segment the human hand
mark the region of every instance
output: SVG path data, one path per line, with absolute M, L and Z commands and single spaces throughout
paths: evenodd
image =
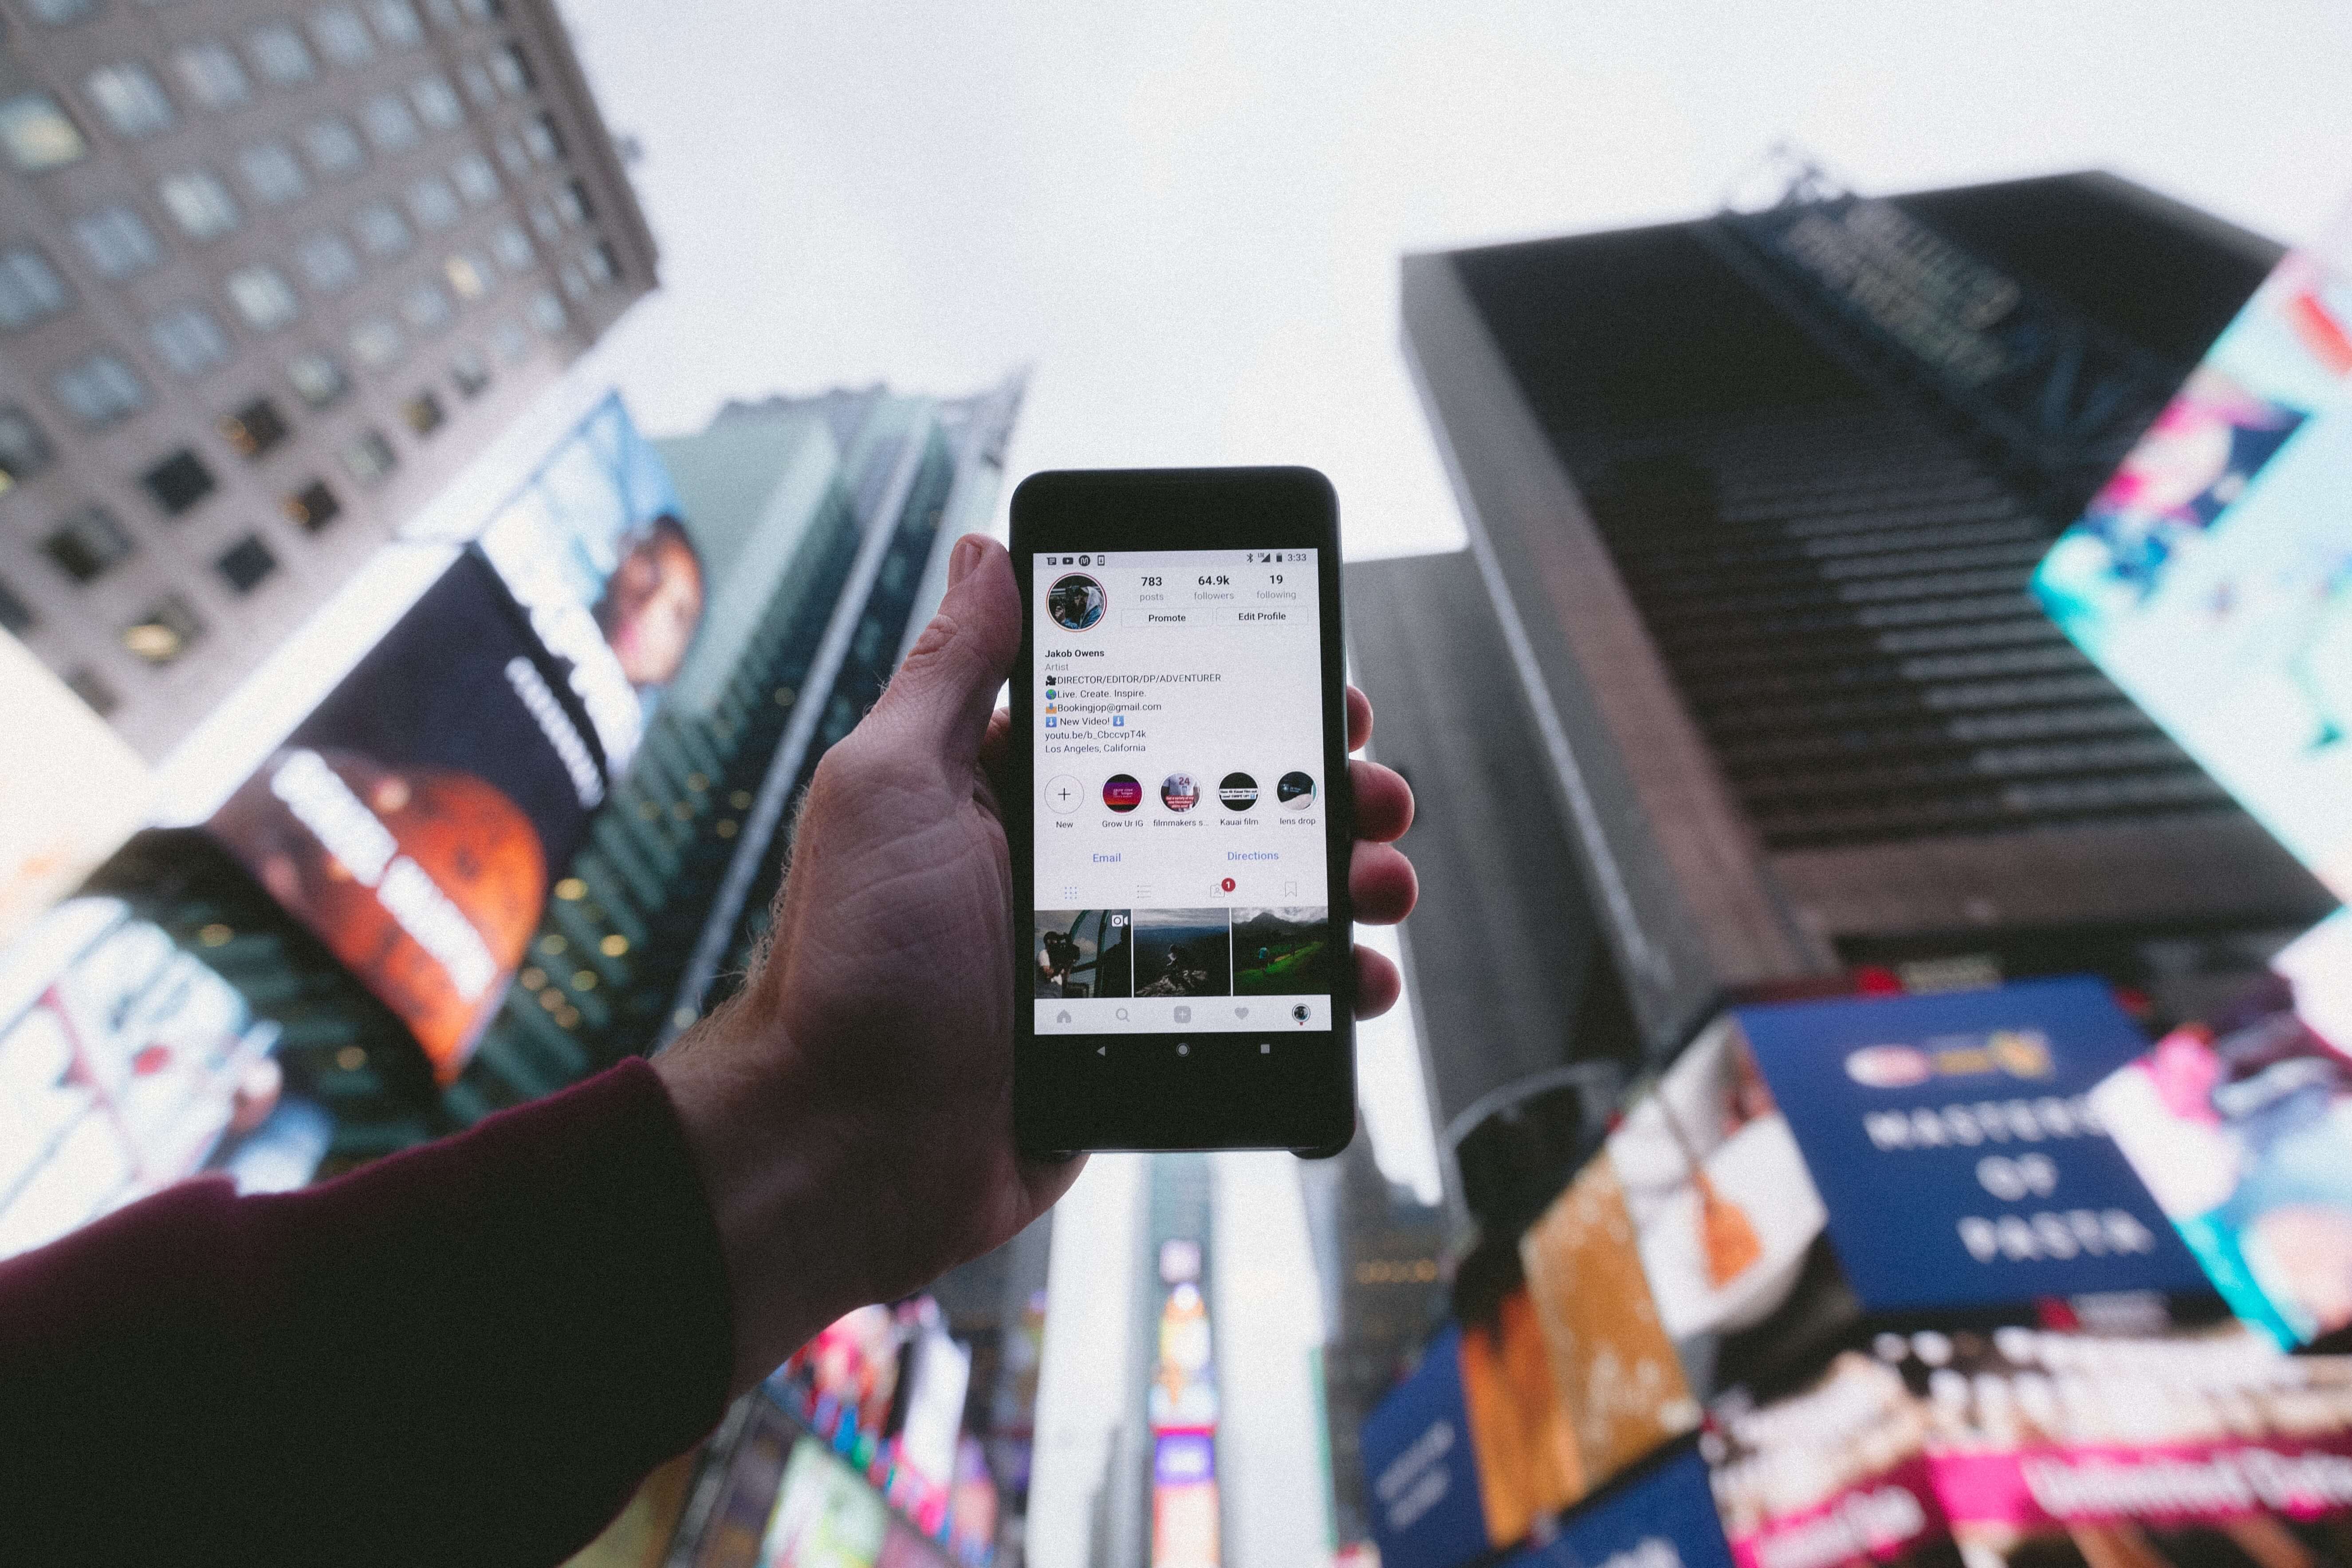
M 1012 869 L 1000 803 L 1011 718 L 991 708 L 1017 656 L 1022 605 L 1010 559 L 1002 547 L 976 534 L 957 542 L 943 605 L 871 713 L 823 758 L 800 814 L 768 947 L 740 992 L 656 1060 L 698 1163 L 725 1250 L 732 1295 L 737 1390 L 755 1384 L 826 1322 L 862 1303 L 895 1299 L 1007 1239 L 1062 1195 L 1084 1163 L 1026 1161 L 1014 1148 L 1012 1109 L 1013 967 Z M 1361 760 L 1350 763 L 1359 837 L 1349 872 L 1357 919 L 1391 924 L 1408 913 L 1417 890 L 1411 865 L 1391 844 L 1411 823 L 1411 792 L 1395 773 Z M 1359 1016 L 1374 1016 L 1395 1003 L 1401 980 L 1384 956 L 1357 950 Z M 1370 704 L 1349 689 L 1349 748 L 1360 748 L 1370 734 Z

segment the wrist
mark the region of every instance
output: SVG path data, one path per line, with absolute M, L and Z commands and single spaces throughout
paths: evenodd
M 751 1388 L 828 1322 L 861 1303 L 842 1265 L 851 1255 L 827 1241 L 827 1231 L 842 1223 L 840 1187 L 827 1160 L 841 1142 L 823 1135 L 812 1100 L 779 1066 L 793 1056 L 785 1041 L 734 1038 L 745 1009 L 722 1007 L 652 1062 L 677 1116 L 719 1236 L 729 1284 L 731 1330 L 730 1397 Z

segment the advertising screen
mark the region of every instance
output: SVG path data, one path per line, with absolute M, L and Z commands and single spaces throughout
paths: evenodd
M 277 1026 L 252 1018 L 242 997 L 219 976 L 113 899 L 83 898 L 59 904 L 14 944 L 0 980 L 0 1258 L 39 1247 L 110 1211 L 199 1171 L 231 1140 L 259 1128 L 277 1106 L 282 1079 L 271 1054 Z
M 538 638 L 568 668 L 568 686 L 588 716 L 614 777 L 625 772 L 661 689 L 679 670 L 699 625 L 707 597 L 703 563 L 682 522 L 672 480 L 656 448 L 636 430 L 617 394 L 608 395 L 563 437 L 480 530 L 478 543 L 527 613 Z
M 1035 915 L 1029 958 L 1039 1034 L 1330 1028 L 1333 966 L 1343 955 L 1327 910 L 1318 591 L 1315 552 L 1169 551 L 1035 557 L 1035 781 L 1041 795 L 1034 838 Z
M 1429 1344 L 1415 1370 L 1374 1408 L 1362 1424 L 1360 1447 L 1370 1494 L 1370 1514 L 1381 1562 L 1393 1568 L 1449 1568 L 1486 1552 L 1494 1543 L 1489 1536 L 1463 1380 L 1460 1330 L 1449 1325 Z
M 2352 279 L 2341 248 L 2292 253 L 2263 283 L 2089 508 L 2048 552 L 2033 582 L 2042 604 L 2073 639 L 2339 897 L 2352 892 Z
M 548 653 L 484 556 L 466 551 L 206 824 L 263 886 L 410 1026 L 444 1083 L 457 1077 L 517 968 L 541 912 L 550 873 L 575 850 L 607 788 L 605 759 L 561 664 Z
M 1717 1509 L 1707 1465 L 1694 1445 L 1685 1443 L 1659 1460 L 1576 1508 L 1561 1521 L 1558 1538 L 1505 1560 L 1505 1568 L 1732 1568 L 1732 1557 Z
M 889 1510 L 882 1499 L 857 1474 L 813 1437 L 803 1436 L 793 1445 L 761 1548 L 761 1568 L 877 1568 L 890 1521 Z

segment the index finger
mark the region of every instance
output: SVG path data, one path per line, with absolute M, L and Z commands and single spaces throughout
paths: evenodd
M 1362 749 L 1370 741 L 1373 721 L 1372 707 L 1367 696 L 1350 682 L 1346 689 L 1346 704 L 1348 736 L 1347 749 L 1351 752 Z

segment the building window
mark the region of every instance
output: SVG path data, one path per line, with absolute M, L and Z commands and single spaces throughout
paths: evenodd
M 289 86 L 307 82 L 315 76 L 315 64 L 310 50 L 291 26 L 281 22 L 257 27 L 247 37 L 247 50 L 263 76 L 275 84 Z
M 449 174 L 460 195 L 468 205 L 478 206 L 496 200 L 499 190 L 498 178 L 488 159 L 477 152 L 469 152 L 454 161 L 450 166 Z
M 198 304 L 182 303 L 162 311 L 150 324 L 151 342 L 159 357 L 180 377 L 193 378 L 229 360 L 233 350 L 226 333 L 213 315 Z
M 512 177 L 520 180 L 529 177 L 532 167 L 528 154 L 520 140 L 511 133 L 503 133 L 497 138 L 496 148 L 499 161 Z
M 286 371 L 288 381 L 302 402 L 314 410 L 328 408 L 341 399 L 350 390 L 350 381 L 339 364 L 325 353 L 309 352 L 298 355 L 287 362 Z
M 120 279 L 150 268 L 161 261 L 161 249 L 151 230 L 137 213 L 126 205 L 111 205 L 76 220 L 72 226 L 77 238 L 96 270 L 110 279 Z
M 256 460 L 285 441 L 291 432 L 283 416 L 268 397 L 255 398 L 218 422 L 222 437 L 244 458 Z
M 219 574 L 239 594 L 249 593 L 275 571 L 278 560 L 257 534 L 249 534 L 215 559 L 215 566 Z
M 460 252 L 449 257 L 445 263 L 444 271 L 451 288 L 460 298 L 468 300 L 479 298 L 488 290 L 492 283 L 492 276 L 485 260 L 473 252 Z
M 370 140 L 380 152 L 395 153 L 414 146 L 420 140 L 420 132 L 415 117 L 401 99 L 389 92 L 372 97 L 361 109 L 361 119 Z
M 84 80 L 84 90 L 101 116 L 117 133 L 128 139 L 140 139 L 169 129 L 176 120 L 171 101 L 152 74 L 138 62 L 125 61 L 94 69 Z
M 0 249 L 0 328 L 17 330 L 62 312 L 68 302 L 64 282 L 43 256 L 27 244 Z
M 467 98 L 478 108 L 487 109 L 494 107 L 499 96 L 497 89 L 487 71 L 478 60 L 468 58 L 460 63 L 458 68 L 460 82 Z
M 437 175 L 425 175 L 413 182 L 407 192 L 407 205 L 419 225 L 427 229 L 441 229 L 455 224 L 460 216 L 459 204 L 447 181 Z
M 290 521 L 308 531 L 314 533 L 321 530 L 341 514 L 341 503 L 324 480 L 313 479 L 300 489 L 285 497 L 280 508 Z
M 499 18 L 503 13 L 502 5 L 496 0 L 457 0 L 459 11 L 468 19 L 477 23 L 484 23 Z
M 0 101 L 0 146 L 5 146 L 12 163 L 21 173 L 37 174 L 74 163 L 86 154 L 87 145 L 80 132 L 54 100 L 40 93 L 26 93 Z
M 389 441 L 378 431 L 368 428 L 343 445 L 341 455 L 344 466 L 355 481 L 363 486 L 371 486 L 382 481 L 397 465 L 397 458 Z
M 541 290 L 530 300 L 528 310 L 533 324 L 545 335 L 553 336 L 562 332 L 566 322 L 566 314 L 562 303 L 552 291 Z
M 359 137 L 347 121 L 331 115 L 308 123 L 300 133 L 306 154 L 322 175 L 336 177 L 351 174 L 365 165 L 365 154 Z
M 509 223 L 503 226 L 491 235 L 490 245 L 500 264 L 510 273 L 519 274 L 528 270 L 533 263 L 533 252 L 528 238 L 518 226 Z
M 545 199 L 535 199 L 530 204 L 528 214 L 531 226 L 542 240 L 551 241 L 559 238 L 562 228 L 553 208 Z
M 322 54 L 336 63 L 346 66 L 361 65 L 373 58 L 376 47 L 356 14 L 346 6 L 335 5 L 321 8 L 312 14 L 309 29 Z
M 617 259 L 609 243 L 600 242 L 583 252 L 583 262 L 593 281 L 599 286 L 610 286 L 617 280 L 620 271 Z
M 583 183 L 574 179 L 557 194 L 558 206 L 568 225 L 577 226 L 593 220 L 596 214 L 595 206 Z
M 136 550 L 132 539 L 106 508 L 93 504 L 82 508 L 68 517 L 44 541 L 43 549 L 54 563 L 78 583 L 87 584 L 97 579 Z
M 353 358 L 364 367 L 373 370 L 383 368 L 396 363 L 404 352 L 404 344 L 399 328 L 386 317 L 372 317 L 353 326 L 349 337 L 349 346 Z
M 490 51 L 487 63 L 493 79 L 508 95 L 520 95 L 535 87 L 535 76 L 528 57 L 519 46 L 510 43 Z
M 436 331 L 446 323 L 452 314 L 453 307 L 446 292 L 436 283 L 427 280 L 417 283 L 403 295 L 400 303 L 401 315 L 420 333 Z
M 54 459 L 54 450 L 37 425 L 22 408 L 15 405 L 0 405 L 0 494 L 46 469 Z
M 51 26 L 64 25 L 78 20 L 89 13 L 93 8 L 94 0 L 27 0 L 26 8 L 35 18 Z
M 57 373 L 50 384 L 58 403 L 89 429 L 100 429 L 141 410 L 149 399 L 144 384 L 118 356 L 100 351 Z
M 352 225 L 362 247 L 373 256 L 387 257 L 401 254 L 411 246 L 412 237 L 404 221 L 388 205 L 375 204 L 359 210 L 353 216 Z
M 338 293 L 355 279 L 360 267 L 350 244 L 332 231 L 319 231 L 305 237 L 296 245 L 296 259 L 308 282 L 321 293 Z
M 30 631 L 37 624 L 37 618 L 31 607 L 5 580 L 0 580 L 0 630 L 19 637 Z
M 370 0 L 367 9 L 368 17 L 385 44 L 395 49 L 414 47 L 423 43 L 423 28 L 416 12 L 407 0 Z
M 141 478 L 141 484 L 165 516 L 177 517 L 186 512 L 217 488 L 217 480 L 195 451 L 184 447 L 150 468 Z
M 239 269 L 226 278 L 225 287 L 242 317 L 257 331 L 274 331 L 291 323 L 299 313 L 299 300 L 290 283 L 278 268 L 264 263 Z
M 126 649 L 151 665 L 161 667 L 173 664 L 203 637 L 203 624 L 183 595 L 169 593 L 122 631 L 121 641 Z
M 558 269 L 559 281 L 565 294 L 576 302 L 582 300 L 588 291 L 588 282 L 585 272 L 577 259 L 565 259 Z
M 158 186 L 159 195 L 165 208 L 188 237 L 203 242 L 233 231 L 241 223 L 241 215 L 226 186 L 208 171 L 194 170 L 164 178 Z
M 488 362 L 478 350 L 467 346 L 459 350 L 453 355 L 450 363 L 451 377 L 461 395 L 469 399 L 478 395 L 490 384 L 491 374 Z
M 413 433 L 420 437 L 429 436 L 446 423 L 446 416 L 440 399 L 431 389 L 418 391 L 401 405 L 402 417 Z
M 299 199 L 307 193 L 308 182 L 291 151 L 284 143 L 273 141 L 251 144 L 238 153 L 239 172 L 254 197 L 264 205 L 282 205 Z
M 444 77 L 428 74 L 411 83 L 408 89 L 409 98 L 418 118 L 427 125 L 437 130 L 453 129 L 463 121 L 465 110 L 455 90 Z
M 562 156 L 563 151 L 562 141 L 551 119 L 541 114 L 525 125 L 522 133 L 524 144 L 534 162 L 543 164 L 554 163 Z
M 65 678 L 65 684 L 96 713 L 102 718 L 110 713 L 119 704 L 119 699 L 109 684 L 93 671 L 83 666 L 75 669 Z
M 527 334 L 520 322 L 509 319 L 499 323 L 492 329 L 489 341 L 493 352 L 501 362 L 509 365 L 519 363 L 530 355 L 530 344 Z
M 226 47 L 213 41 L 184 47 L 174 58 L 174 68 L 184 90 L 197 102 L 215 110 L 224 110 L 243 105 L 251 100 L 250 84 L 242 67 Z
M 425 0 L 425 12 L 436 26 L 447 31 L 457 30 L 463 25 L 453 0 Z

